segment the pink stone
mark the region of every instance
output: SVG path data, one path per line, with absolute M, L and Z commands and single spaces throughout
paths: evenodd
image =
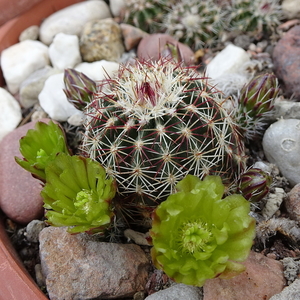
M 43 202 L 40 193 L 42 189 L 40 181 L 32 177 L 30 173 L 19 166 L 15 161 L 14 157 L 17 156 L 21 158 L 22 156 L 19 151 L 19 139 L 23 136 L 25 136 L 28 130 L 34 128 L 35 122 L 30 122 L 14 130 L 4 137 L 0 144 L 0 163 L 1 167 L 0 172 L 0 206 L 2 210 L 7 216 L 7 217 L 16 222 L 22 224 L 26 224 L 35 219 L 40 218 L 43 214 Z M 44 118 L 42 121 L 47 122 L 50 120 Z
M 272 296 L 281 292 L 286 284 L 283 274 L 283 267 L 280 262 L 269 258 L 259 253 L 251 252 L 248 258 L 244 263 L 246 270 L 239 275 L 231 279 L 220 279 L 218 278 L 207 280 L 204 286 L 204 300 L 252 300 L 256 299 L 265 300 L 270 299 Z
M 148 36 L 149 34 L 145 32 L 140 29 L 129 24 L 123 23 L 121 23 L 120 26 L 121 29 L 124 42 L 124 44 L 126 51 L 128 51 L 134 48 L 138 45 L 142 38 Z
M 142 39 L 138 45 L 137 54 L 138 59 L 146 60 L 150 59 L 156 61 L 162 56 L 166 43 L 170 43 L 177 47 L 177 45 L 182 56 L 183 60 L 186 65 L 190 65 L 194 63 L 195 60 L 194 53 L 191 48 L 186 45 L 179 42 L 168 34 L 151 34 Z

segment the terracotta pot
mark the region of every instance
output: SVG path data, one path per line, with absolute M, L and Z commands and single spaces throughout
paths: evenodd
M 0 51 L 18 42 L 18 37 L 23 30 L 32 25 L 40 25 L 43 19 L 50 15 L 54 12 L 66 7 L 85 0 L 29 0 L 25 1 L 13 0 L 0 0 L 0 9 L 1 13 L 0 22 Z M 48 299 L 35 283 L 27 271 L 18 257 L 5 231 L 3 221 L 3 215 L 0 215 L 0 300 L 7 300 L 14 299 L 19 300 L 23 299 L 30 300 L 46 300 Z M 0 86 L 6 84 L 0 71 Z

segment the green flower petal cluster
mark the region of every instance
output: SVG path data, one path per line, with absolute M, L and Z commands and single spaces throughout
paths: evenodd
M 30 172 L 36 177 L 44 181 L 46 180 L 45 173 L 45 168 L 49 162 L 53 161 L 56 155 L 61 152 L 69 154 L 66 142 L 65 135 L 61 127 L 50 120 L 48 124 L 40 121 L 36 123 L 36 124 L 34 129 L 30 129 L 25 136 L 20 139 L 20 151 L 24 158 L 22 159 L 15 157 L 16 162 L 22 167 L 26 170 Z
M 47 165 L 45 170 L 46 176 L 46 184 L 41 193 L 44 200 L 44 208 L 49 209 L 46 214 L 49 223 L 54 226 L 69 226 L 68 232 L 73 233 L 84 232 L 86 231 L 90 233 L 101 232 L 110 222 L 112 216 L 112 212 L 110 208 L 110 201 L 115 196 L 116 186 L 114 179 L 106 179 L 106 173 L 103 167 L 98 163 L 90 159 L 79 156 L 70 156 L 64 153 L 59 153 L 53 161 Z
M 166 201 L 162 202 L 157 208 L 153 216 L 153 223 L 150 233 L 152 238 L 153 246 L 151 253 L 153 261 L 156 267 L 162 269 L 172 280 L 190 285 L 202 286 L 206 280 L 214 277 L 225 278 L 230 278 L 244 271 L 244 266 L 240 263 L 246 259 L 250 251 L 255 235 L 255 220 L 248 215 L 250 211 L 250 203 L 240 195 L 231 195 L 223 199 L 224 188 L 220 176 L 206 176 L 202 182 L 197 176 L 187 175 L 177 186 L 178 192 L 169 196 Z

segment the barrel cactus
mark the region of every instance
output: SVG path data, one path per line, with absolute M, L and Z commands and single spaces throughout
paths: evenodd
M 212 0 L 201 1 L 195 0 L 184 0 L 176 3 L 164 18 L 163 27 L 167 30 L 165 31 L 182 42 L 187 44 L 194 49 L 198 49 L 203 47 L 214 46 L 217 44 L 221 33 L 224 28 L 224 19 L 227 12 L 218 4 L 217 4 Z
M 270 31 L 274 30 L 276 26 L 280 25 L 280 21 L 283 17 L 283 12 L 281 8 L 280 1 L 278 0 L 232 0 L 232 2 L 228 19 L 232 30 L 236 30 L 244 32 L 254 32 L 261 33 L 264 31 Z
M 157 32 L 157 30 L 161 29 L 161 23 L 165 14 L 166 14 L 168 9 L 172 4 L 173 0 L 128 0 L 124 2 L 125 6 L 121 15 L 124 22 L 131 24 L 145 31 L 150 33 Z
M 157 62 L 136 61 L 134 65 L 126 66 L 121 66 L 118 76 L 105 80 L 100 84 L 92 102 L 86 106 L 85 111 L 86 118 L 84 124 L 85 131 L 81 149 L 85 155 L 99 162 L 106 170 L 107 174 L 116 178 L 119 194 L 124 199 L 132 198 L 135 202 L 134 207 L 138 205 L 155 206 L 176 191 L 176 184 L 188 174 L 202 178 L 208 175 L 220 175 L 225 185 L 229 186 L 234 180 L 237 174 L 243 171 L 245 166 L 244 143 L 238 127 L 231 115 L 225 108 L 225 100 L 220 92 L 210 85 L 207 79 L 200 76 L 195 67 L 186 67 L 172 60 L 162 59 Z

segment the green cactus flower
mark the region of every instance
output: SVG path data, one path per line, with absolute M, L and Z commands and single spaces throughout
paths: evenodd
M 61 127 L 57 124 L 51 121 L 47 124 L 39 121 L 36 124 L 34 129 L 30 129 L 25 136 L 20 139 L 20 151 L 24 158 L 22 159 L 15 157 L 16 162 L 27 171 L 31 172 L 33 176 L 45 181 L 45 167 L 54 159 L 57 154 L 61 152 L 65 153 L 70 154 L 69 149 L 68 151 L 65 135 Z
M 244 265 L 240 263 L 247 258 L 251 248 L 255 234 L 255 220 L 248 215 L 250 211 L 250 203 L 240 195 L 231 195 L 223 199 L 224 188 L 220 176 L 206 176 L 203 181 L 193 175 L 188 175 L 177 184 L 178 192 L 169 196 L 167 200 L 158 206 L 153 217 L 153 224 L 150 233 L 152 238 L 153 246 L 151 253 L 154 264 L 175 281 L 190 285 L 202 286 L 207 279 L 218 277 L 223 278 L 230 278 L 244 271 Z
M 59 153 L 52 162 L 48 164 L 45 170 L 46 176 L 46 184 L 41 193 L 44 200 L 44 207 L 49 210 L 45 213 L 49 223 L 54 226 L 69 226 L 68 232 L 72 233 L 85 232 L 94 233 L 103 231 L 109 224 L 113 214 L 110 208 L 110 202 L 115 195 L 116 189 L 115 181 L 112 179 L 106 179 L 106 174 L 104 168 L 98 163 L 91 160 L 91 159 L 78 156 L 70 156 L 64 153 Z

